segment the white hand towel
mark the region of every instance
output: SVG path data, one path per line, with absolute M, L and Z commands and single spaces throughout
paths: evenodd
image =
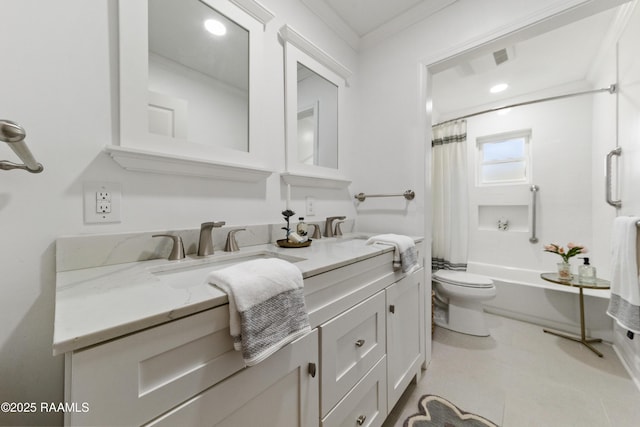
M 402 272 L 409 274 L 418 268 L 417 253 L 414 240 L 408 236 L 393 234 L 381 234 L 369 238 L 366 243 L 368 245 L 377 243 L 394 246 L 394 256 L 393 263 L 394 269 L 402 269 Z
M 619 217 L 614 220 L 612 234 L 611 284 L 611 297 L 607 311 L 608 315 L 614 318 L 621 327 L 640 334 L 640 280 L 638 276 L 637 253 L 636 249 L 637 239 L 637 224 L 640 218 L 636 217 Z
M 246 365 L 251 366 L 260 362 L 282 347 L 309 332 L 310 327 L 304 299 L 302 274 L 296 266 L 286 261 L 275 258 L 253 260 L 237 264 L 230 267 L 211 272 L 208 278 L 208 282 L 220 288 L 228 294 L 230 318 L 230 333 L 234 341 L 235 350 L 241 350 Z

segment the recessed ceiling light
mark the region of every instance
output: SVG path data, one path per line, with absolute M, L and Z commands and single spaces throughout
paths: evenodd
M 210 33 L 217 36 L 222 36 L 226 34 L 227 30 L 224 24 L 217 20 L 213 19 L 209 19 L 204 22 L 205 29 Z
M 507 89 L 508 88 L 508 84 L 504 83 L 499 83 L 501 84 L 497 84 L 490 88 L 490 92 L 493 93 L 498 93 L 503 91 Z

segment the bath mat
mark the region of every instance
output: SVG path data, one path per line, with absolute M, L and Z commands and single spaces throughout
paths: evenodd
M 459 408 L 444 398 L 434 395 L 424 395 L 419 400 L 418 405 L 420 413 L 412 415 L 406 419 L 403 425 L 405 427 L 498 427 L 496 424 L 480 416 L 460 410 Z

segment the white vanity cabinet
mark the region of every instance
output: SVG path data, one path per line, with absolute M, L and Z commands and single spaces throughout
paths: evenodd
M 318 367 L 317 330 L 290 344 L 260 364 L 246 369 L 240 353 L 234 350 L 229 333 L 229 312 L 225 305 L 99 345 L 66 354 L 66 402 L 88 402 L 89 410 L 85 412 L 66 413 L 65 425 L 183 425 L 247 425 L 239 421 L 259 417 L 261 426 L 311 426 L 318 418 Z
M 240 352 L 234 351 L 229 331 L 229 307 L 220 300 L 218 306 L 141 330 L 128 329 L 131 333 L 113 339 L 72 348 L 65 353 L 65 401 L 88 405 L 88 411 L 65 413 L 65 425 L 225 426 L 254 425 L 278 427 L 301 426 L 380 426 L 412 378 L 419 377 L 425 357 L 426 330 L 424 269 L 405 275 L 392 269 L 392 251 L 384 250 L 371 255 L 354 257 L 307 275 L 304 280 L 304 292 L 312 332 L 289 344 L 259 364 L 245 369 Z

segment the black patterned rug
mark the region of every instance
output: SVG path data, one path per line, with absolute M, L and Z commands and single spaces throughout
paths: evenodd
M 403 425 L 405 427 L 498 427 L 496 424 L 478 415 L 466 412 L 462 410 L 444 398 L 434 395 L 424 395 L 419 399 L 418 406 L 420 413 L 412 415 L 406 419 Z

